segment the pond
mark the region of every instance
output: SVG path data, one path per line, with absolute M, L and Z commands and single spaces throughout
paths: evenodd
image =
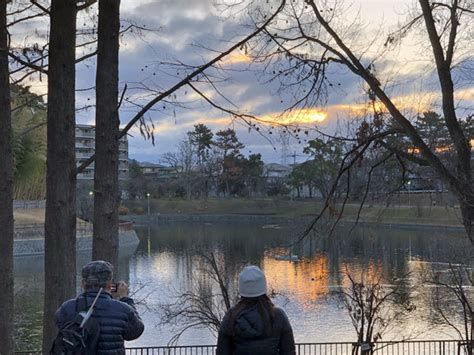
M 130 283 L 136 298 L 140 300 L 139 310 L 147 328 L 141 338 L 127 344 L 131 346 L 147 346 L 166 345 L 180 328 L 179 324 L 160 325 L 162 315 L 160 306 L 175 301 L 178 295 L 189 290 L 207 292 L 214 287 L 203 271 L 202 254 L 214 253 L 221 267 L 231 293 L 235 293 L 235 286 L 241 267 L 249 263 L 258 265 L 265 271 L 269 288 L 274 294 L 274 302 L 285 310 L 292 324 L 297 342 L 311 342 L 355 341 L 356 337 L 348 314 L 334 293 L 340 290 L 340 285 L 348 285 L 347 273 L 357 278 L 363 273 L 368 276 L 380 276 L 385 287 L 399 282 L 405 290 L 413 290 L 415 309 L 407 316 L 387 328 L 384 340 L 406 338 L 435 339 L 454 337 L 454 331 L 442 322 L 430 303 L 435 287 L 420 287 L 420 274 L 434 269 L 438 272 L 446 271 L 450 263 L 472 262 L 472 248 L 461 231 L 414 230 L 360 227 L 353 231 L 342 227 L 329 237 L 313 233 L 301 243 L 288 247 L 303 226 L 282 225 L 198 223 L 168 223 L 149 227 L 137 227 L 140 243 L 136 250 L 122 250 L 118 272 L 120 278 Z M 16 305 L 18 344 L 23 349 L 38 348 L 40 341 L 43 286 L 42 258 L 15 258 Z M 188 330 L 179 340 L 179 344 L 215 344 L 215 338 L 211 331 L 202 328 Z M 86 253 L 78 256 L 78 268 L 87 261 L 91 256 Z M 460 321 L 454 314 L 450 314 L 456 323 Z

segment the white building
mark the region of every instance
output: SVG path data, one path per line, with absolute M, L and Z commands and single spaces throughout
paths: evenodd
M 291 166 L 275 163 L 269 163 L 264 165 L 264 175 L 268 183 L 269 182 L 285 182 L 288 178 L 292 171 L 292 167 Z
M 95 126 L 89 125 L 81 125 L 77 124 L 75 131 L 75 142 L 76 164 L 78 166 L 80 165 L 95 153 Z M 126 135 L 120 139 L 119 146 L 119 179 L 123 180 L 128 178 L 128 144 L 127 135 Z M 92 163 L 81 173 L 76 176 L 78 180 L 94 180 L 94 163 Z

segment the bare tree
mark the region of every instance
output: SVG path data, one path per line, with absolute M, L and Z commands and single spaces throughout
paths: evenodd
M 187 136 L 185 139 L 177 144 L 177 151 L 165 153 L 162 157 L 162 159 L 165 163 L 174 168 L 179 182 L 182 186 L 185 192 L 185 197 L 190 200 L 195 191 L 195 186 L 199 179 L 199 173 L 197 169 L 198 166 L 197 153 L 195 148 L 188 138 Z
M 231 293 L 229 286 L 232 280 L 229 280 L 224 269 L 223 261 L 213 253 L 208 254 L 200 254 L 195 266 L 199 272 L 194 274 L 193 281 L 196 282 L 194 288 L 178 295 L 174 303 L 161 305 L 160 310 L 162 316 L 159 325 L 175 324 L 178 325 L 177 333 L 170 339 L 169 343 L 173 344 L 177 343 L 179 339 L 187 330 L 197 327 L 206 328 L 216 335 L 220 327 L 221 320 L 237 299 L 237 295 Z
M 10 354 L 14 352 L 14 317 L 13 306 L 14 302 L 13 271 L 13 239 L 14 235 L 13 230 L 14 225 L 13 216 L 13 163 L 11 139 L 12 135 L 8 59 L 7 1 L 3 0 L 0 3 L 0 138 L 0 225 L 2 229 L 2 235 L 0 238 L 0 249 L 2 253 L 0 260 L 0 310 L 2 317 L 0 324 L 0 343 L 2 347 L 1 351 Z
M 94 210 L 93 259 L 100 259 L 109 261 L 114 265 L 118 265 L 118 216 L 119 194 L 119 126 L 118 103 L 118 69 L 119 47 L 120 11 L 120 0 L 99 0 L 99 13 L 96 88 L 96 112 L 95 147 L 96 157 L 94 183 Z
M 371 146 L 385 147 L 386 153 L 380 160 L 380 165 L 389 156 L 396 156 L 403 170 L 405 162 L 430 167 L 440 180 L 444 182 L 458 199 L 461 209 L 464 228 L 469 239 L 474 245 L 474 184 L 472 174 L 470 137 L 463 127 L 459 112 L 456 108 L 454 96 L 456 90 L 453 79 L 457 74 L 456 68 L 472 59 L 472 53 L 461 47 L 470 46 L 467 24 L 474 17 L 474 4 L 455 0 L 432 1 L 428 0 L 419 0 L 416 12 L 400 30 L 390 34 L 381 52 L 402 40 L 409 31 L 419 28 L 424 38 L 422 42 L 432 54 L 433 64 L 430 68 L 435 72 L 441 98 L 444 123 L 449 133 L 449 150 L 452 154 L 447 162 L 441 158 L 444 153 L 430 148 L 414 125 L 409 113 L 391 97 L 391 86 L 382 84 L 383 78 L 377 72 L 377 61 L 382 56 L 372 55 L 369 48 L 357 38 L 359 23 L 340 21 L 345 12 L 342 1 L 304 0 L 283 2 L 284 8 L 279 15 L 265 30 L 251 48 L 256 62 L 264 67 L 271 80 L 281 82 L 281 92 L 289 93 L 292 98 L 287 110 L 323 104 L 331 90 L 336 90 L 340 84 L 330 78 L 331 68 L 347 71 L 363 82 L 368 100 L 374 103 L 371 119 L 364 120 L 353 137 L 345 137 L 354 146 L 345 156 L 339 170 L 339 177 L 345 177 L 344 182 L 350 190 L 351 169 Z M 249 4 L 257 10 L 247 12 L 253 16 L 251 21 L 258 24 L 268 18 L 268 13 L 274 5 L 264 1 L 250 0 Z M 368 42 L 373 45 L 380 36 L 374 35 L 374 40 Z M 396 145 L 405 139 L 407 145 Z M 326 203 L 323 212 L 329 209 Z
M 47 193 L 45 217 L 45 287 L 43 325 L 43 353 L 48 353 L 56 331 L 53 319 L 54 313 L 63 301 L 74 296 L 76 289 L 76 200 L 75 125 L 75 54 L 76 32 L 76 17 L 77 5 L 75 0 L 52 0 L 51 4 L 50 15 L 51 22 L 50 26 L 47 119 Z
M 347 311 L 357 335 L 357 342 L 353 348 L 353 354 L 358 354 L 360 349 L 363 355 L 373 354 L 376 350 L 376 343 L 381 340 L 384 333 L 388 328 L 392 327 L 414 310 L 415 308 L 411 302 L 411 296 L 409 290 L 404 287 L 405 280 L 400 279 L 389 285 L 384 284 L 380 274 L 376 272 L 362 271 L 359 278 L 356 279 L 348 270 L 346 265 L 346 270 L 345 274 L 348 280 L 348 286 L 343 287 L 334 293 L 344 307 Z
M 474 293 L 472 289 L 474 285 L 474 280 L 472 270 L 466 265 L 456 265 L 450 264 L 448 268 L 445 272 L 435 272 L 426 283 L 435 286 L 432 296 L 432 304 L 435 311 L 456 333 L 463 342 L 467 354 L 472 355 L 474 351 Z

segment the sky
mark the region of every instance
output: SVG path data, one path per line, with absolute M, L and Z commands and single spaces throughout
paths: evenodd
M 281 133 L 270 124 L 264 126 L 266 133 L 257 132 L 238 119 L 233 119 L 226 113 L 213 108 L 188 87 L 177 92 L 170 102 L 160 103 L 146 117 L 148 123 L 153 123 L 154 144 L 141 136 L 138 126 L 132 129 L 129 136 L 129 157 L 141 161 L 160 163 L 164 153 L 176 150 L 176 146 L 197 123 L 204 123 L 215 132 L 230 127 L 236 129 L 238 137 L 245 145 L 244 154 L 261 153 L 266 162 L 289 162 L 306 159 L 302 152 L 306 140 L 316 137 L 316 129 L 331 133 L 344 131 L 349 120 L 366 110 L 361 81 L 346 70 L 338 69 L 328 72 L 331 82 L 338 83 L 337 89 L 329 90 L 326 100 L 301 112 L 280 116 L 281 112 L 293 102 L 289 92 L 282 91 L 278 82 L 268 82 L 261 65 L 251 65 L 244 50 L 238 50 L 220 63 L 225 71 L 212 70 L 208 73 L 214 77 L 216 86 L 225 99 L 210 85 L 197 84 L 199 89 L 224 106 L 270 121 L 299 123 L 306 134 L 293 138 Z M 128 86 L 120 112 L 121 125 L 125 125 L 139 109 L 139 105 L 145 103 L 158 93 L 178 82 L 190 69 L 174 66 L 177 62 L 194 66 L 202 64 L 250 32 L 248 17 L 245 13 L 222 12 L 222 0 L 121 0 L 122 26 L 134 23 L 143 29 L 126 34 L 121 38 L 120 59 L 120 90 Z M 422 56 L 428 52 L 416 38 L 406 38 L 404 45 L 386 53 L 377 63 L 377 73 L 388 80 L 392 97 L 413 116 L 426 109 L 437 109 L 438 90 L 429 56 Z M 358 21 L 355 25 L 359 42 L 354 45 L 368 58 L 375 56 L 380 47 L 377 42 L 406 19 L 414 4 L 413 0 L 386 1 L 382 0 L 345 1 L 345 10 L 337 20 L 344 25 Z M 86 89 L 94 86 L 95 72 L 95 60 L 90 59 L 77 67 L 76 88 L 82 91 L 77 91 L 77 123 L 94 124 L 94 91 Z M 462 114 L 472 111 L 474 100 L 474 83 L 460 83 L 458 105 L 463 109 Z M 27 34 L 29 41 L 48 27 L 42 19 L 15 28 L 17 41 Z M 44 93 L 47 85 L 46 79 L 33 78 L 28 84 L 37 92 Z M 78 27 L 90 27 L 93 10 L 79 18 Z M 373 40 L 375 44 L 369 51 L 364 50 Z

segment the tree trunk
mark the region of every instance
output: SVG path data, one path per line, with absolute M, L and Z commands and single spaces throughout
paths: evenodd
M 11 116 L 9 79 L 8 62 L 8 34 L 6 24 L 7 0 L 1 0 L 0 5 L 0 224 L 1 228 L 0 247 L 2 254 L 0 261 L 0 312 L 1 316 L 0 327 L 0 341 L 2 353 L 10 354 L 14 354 L 14 303 L 13 299 L 14 295 L 13 282 L 13 225 L 13 166 L 11 138 L 12 134 L 11 127 Z
M 47 184 L 45 222 L 45 287 L 43 325 L 43 353 L 49 353 L 51 342 L 55 335 L 56 329 L 53 319 L 54 313 L 63 301 L 74 296 L 76 289 L 76 218 L 75 207 L 76 203 L 75 152 L 75 49 L 76 27 L 76 0 L 52 0 L 50 11 L 50 40 L 49 45 L 47 123 Z
M 469 196 L 465 196 L 464 199 L 458 198 L 461 202 L 460 206 L 461 208 L 463 223 L 467 235 L 472 244 L 474 245 L 474 197 Z
M 119 54 L 120 0 L 99 0 L 98 41 L 96 87 L 96 128 L 95 133 L 96 137 L 95 148 L 96 157 L 95 168 L 94 220 L 93 259 L 107 260 L 117 267 L 118 255 L 118 215 L 119 193 L 119 126 L 118 103 L 118 64 Z

